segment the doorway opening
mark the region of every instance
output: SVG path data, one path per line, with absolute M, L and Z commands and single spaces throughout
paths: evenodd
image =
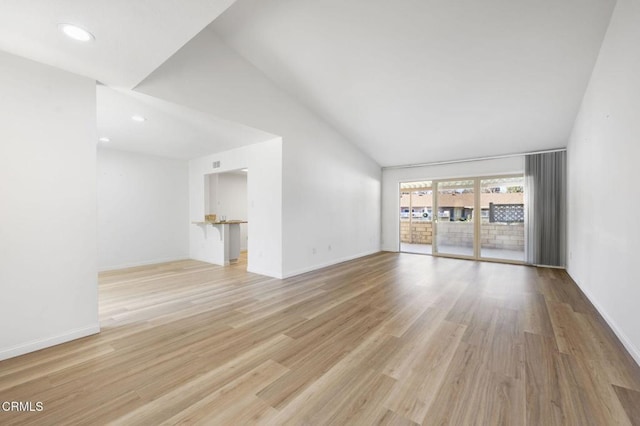
M 248 168 L 205 175 L 205 204 L 206 218 L 220 232 L 220 242 L 224 265 L 242 265 L 246 270 L 248 258 L 248 187 L 247 182 Z

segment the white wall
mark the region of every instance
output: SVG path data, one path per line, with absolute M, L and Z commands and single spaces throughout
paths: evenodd
M 381 170 L 377 164 L 285 92 L 279 89 L 256 68 L 223 43 L 211 30 L 204 30 L 137 87 L 138 91 L 213 114 L 220 117 L 254 127 L 282 137 L 282 236 L 283 276 L 289 276 L 378 251 L 380 247 L 380 192 Z M 257 238 L 249 224 L 250 242 Z
M 485 160 L 407 168 L 383 169 L 382 194 L 382 249 L 386 251 L 398 252 L 399 248 L 399 222 L 400 218 L 399 199 L 399 183 L 404 182 L 439 179 L 456 178 L 522 173 L 524 172 L 524 161 L 522 156 L 508 158 Z
M 640 50 L 637 45 L 640 38 L 640 2 L 632 0 L 619 0 L 613 16 L 568 146 L 568 271 L 615 331 L 636 360 L 640 364 L 640 312 L 637 305 L 640 300 L 640 264 L 638 257 L 640 230 L 640 200 L 636 186 L 640 156 Z
M 381 170 L 379 166 L 336 135 L 324 131 L 299 139 L 292 139 L 289 144 L 284 143 L 283 154 L 283 186 L 284 202 L 283 212 L 285 277 L 294 275 L 380 251 L 381 209 Z
M 189 161 L 189 213 L 191 222 L 203 222 L 205 214 L 210 213 L 209 199 L 210 195 L 210 174 L 248 168 L 247 183 L 247 197 L 244 202 L 248 207 L 247 217 L 249 238 L 248 243 L 248 271 L 278 278 L 283 276 L 282 244 L 282 141 L 278 138 L 273 140 L 199 158 Z M 212 226 L 190 224 L 190 258 L 212 263 L 222 264 L 224 256 L 223 247 L 218 230 Z M 213 162 L 220 162 L 220 168 L 213 168 Z
M 98 197 L 98 270 L 106 270 L 189 258 L 189 213 L 188 162 L 184 160 L 177 160 L 110 149 L 101 148 L 98 150 L 97 173 Z
M 0 347 L 0 360 L 94 333 L 99 332 L 96 265 L 96 90 L 95 81 L 4 53 L 0 52 Z
M 211 174 L 209 182 L 210 188 L 209 208 L 207 212 L 213 214 L 217 214 L 220 220 L 222 215 L 228 220 L 248 220 L 247 183 L 247 173 L 235 171 L 234 172 Z M 240 224 L 241 242 L 240 246 L 241 250 L 247 250 L 247 240 L 248 236 L 247 232 L 248 224 Z

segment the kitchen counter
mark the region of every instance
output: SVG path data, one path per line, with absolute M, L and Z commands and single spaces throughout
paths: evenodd
M 239 257 L 240 253 L 241 239 L 240 224 L 245 224 L 249 222 L 241 220 L 229 220 L 227 221 L 193 221 L 192 224 L 201 227 L 205 235 L 205 239 L 209 248 L 210 255 L 207 260 L 208 262 L 219 265 L 224 266 L 236 261 Z M 218 232 L 212 234 L 207 229 L 210 224 L 212 228 Z

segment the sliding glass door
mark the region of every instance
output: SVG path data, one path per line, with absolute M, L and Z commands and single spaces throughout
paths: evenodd
M 437 208 L 436 241 L 434 253 L 470 257 L 474 257 L 475 232 L 474 228 L 475 184 L 474 180 L 459 180 L 455 181 L 445 181 L 437 182 L 437 194 L 436 198 Z
M 525 262 L 524 189 L 524 175 L 511 176 L 479 177 L 451 180 L 408 182 L 400 184 L 400 251 L 412 253 L 429 254 L 474 259 L 496 260 L 511 262 Z

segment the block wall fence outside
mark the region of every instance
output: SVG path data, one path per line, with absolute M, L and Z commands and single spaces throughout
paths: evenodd
M 514 250 L 521 250 L 524 246 L 524 223 L 505 224 L 501 223 L 490 223 L 483 221 L 481 228 L 481 243 L 483 248 Z M 440 244 L 461 246 L 466 247 L 472 247 L 473 235 L 473 224 L 468 222 L 439 222 L 440 238 L 439 240 Z M 413 221 L 410 228 L 409 220 L 401 220 L 401 233 L 400 238 L 402 243 L 428 244 L 432 244 L 433 234 L 432 221 Z
M 431 244 L 432 242 L 433 230 L 431 221 L 425 221 L 415 220 L 410 224 L 408 219 L 401 221 L 401 234 L 400 238 L 402 243 Z
M 473 247 L 473 242 L 474 226 L 472 222 L 445 222 L 439 221 L 437 230 L 438 234 L 438 245 L 445 245 L 461 247 Z

